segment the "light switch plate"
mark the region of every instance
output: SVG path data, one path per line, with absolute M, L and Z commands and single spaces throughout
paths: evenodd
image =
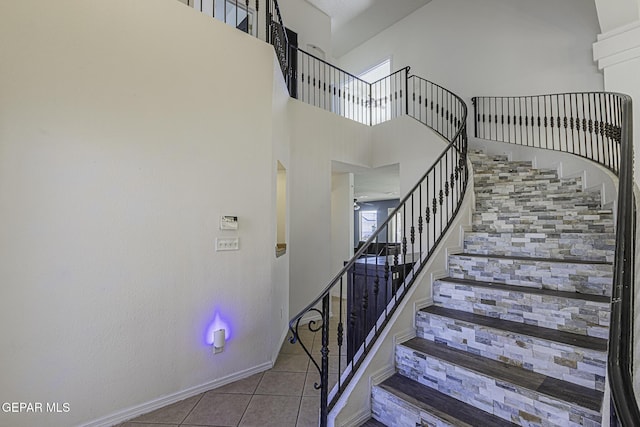
M 239 237 L 225 237 L 223 238 L 216 238 L 216 251 L 235 251 L 239 250 Z

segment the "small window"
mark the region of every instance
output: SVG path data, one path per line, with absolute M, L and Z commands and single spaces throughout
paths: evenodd
M 365 241 L 370 238 L 372 234 L 376 231 L 377 227 L 377 211 L 373 210 L 359 212 L 360 218 L 360 241 Z
M 359 75 L 358 77 L 363 80 L 369 83 L 373 83 L 391 74 L 391 67 L 390 58 L 388 58 L 383 61 L 371 67 L 367 70 Z

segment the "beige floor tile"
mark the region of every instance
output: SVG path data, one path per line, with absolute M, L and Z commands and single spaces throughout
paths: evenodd
M 127 423 L 120 424 L 116 427 L 179 427 L 179 425 L 177 424 L 165 424 L 151 423 L 129 422 L 125 422 Z
M 129 423 L 154 423 L 179 424 L 183 422 L 185 418 L 201 399 L 204 395 L 201 394 L 164 407 L 131 420 Z
M 258 373 L 260 374 L 253 375 L 247 378 L 240 380 L 234 382 L 210 391 L 213 393 L 252 394 L 254 393 L 261 379 L 262 379 L 263 373 Z
M 295 354 L 299 355 L 306 354 L 303 348 L 298 341 L 294 344 L 291 344 L 289 340 L 287 339 L 286 338 L 281 347 L 280 354 Z M 313 342 L 313 338 L 311 338 L 311 346 Z M 307 344 L 305 341 L 305 345 Z
M 185 424 L 212 426 L 237 426 L 243 415 L 251 399 L 251 395 L 237 394 L 223 394 L 207 392 L 193 410 L 184 421 Z
M 273 371 L 296 372 L 306 372 L 309 364 L 309 358 L 306 354 L 302 355 L 295 355 L 291 354 L 281 353 L 278 358 L 272 370 Z
M 316 397 L 303 397 L 301 401 L 296 427 L 317 427 L 319 418 L 319 399 Z
M 255 394 L 266 395 L 297 396 L 301 396 L 306 376 L 306 373 L 302 372 L 298 373 L 286 372 L 280 372 L 268 371 L 264 373 L 263 377 L 256 390 Z
M 297 419 L 300 403 L 300 397 L 286 396 L 276 396 L 254 395 L 239 425 L 246 427 L 295 427 Z
M 320 383 L 320 376 L 316 369 L 313 371 L 309 371 L 307 374 L 303 391 L 303 396 L 316 396 L 317 399 L 319 399 L 320 391 L 319 389 L 315 389 L 315 383 Z M 330 391 L 337 382 L 337 375 L 329 375 L 329 381 L 328 379 L 329 387 Z

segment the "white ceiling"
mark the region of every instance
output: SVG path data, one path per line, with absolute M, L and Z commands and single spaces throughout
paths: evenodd
M 332 24 L 332 53 L 334 57 L 338 58 L 378 33 L 394 24 L 432 0 L 306 0 L 330 17 Z
M 400 198 L 399 164 L 394 164 L 376 168 L 370 168 L 352 165 L 336 161 L 332 161 L 332 174 L 354 173 L 354 197 L 360 202 L 384 200 L 396 199 Z

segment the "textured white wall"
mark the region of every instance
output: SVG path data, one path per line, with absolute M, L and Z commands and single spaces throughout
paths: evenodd
M 362 70 L 380 58 L 391 55 L 393 70 L 409 65 L 412 73 L 440 84 L 469 100 L 472 96 L 487 95 L 521 95 L 570 91 L 603 89 L 602 76 L 593 63 L 591 48 L 599 29 L 595 3 L 582 0 L 434 0 L 423 7 L 340 58 L 340 65 L 347 70 Z
M 640 0 L 595 0 L 601 32 L 605 33 L 626 25 L 638 20 L 640 17 Z
M 331 210 L 332 160 L 364 167 L 371 166 L 371 151 L 370 136 L 371 128 L 292 99 L 290 103 L 291 143 L 291 193 L 290 301 L 291 316 L 295 315 L 315 298 L 337 272 L 332 269 L 331 246 Z
M 325 52 L 327 60 L 331 57 L 331 18 L 304 0 L 279 0 L 278 2 L 285 26 L 298 34 L 298 46 L 302 49 L 317 56 L 317 52 L 308 50 L 307 44 L 311 44 L 319 47 Z
M 274 56 L 271 47 L 172 0 L 153 0 L 94 2 L 67 0 L 56 2 L 1 2 L 0 13 L 0 75 L 0 332 L 3 342 L 0 354 L 0 400 L 11 402 L 69 402 L 70 412 L 63 414 L 0 414 L 0 426 L 69 426 L 98 419 L 143 404 L 270 365 L 285 323 L 272 301 L 288 294 L 287 283 L 272 284 L 272 277 L 286 278 L 287 266 L 275 266 L 275 163 L 271 136 L 284 135 L 279 149 L 288 154 L 286 131 L 271 120 L 285 113 L 274 111 Z M 218 230 L 219 216 L 230 214 L 239 216 L 240 252 L 214 252 L 215 237 L 235 234 Z M 231 336 L 224 353 L 213 356 L 204 335 L 216 311 L 229 323 Z

